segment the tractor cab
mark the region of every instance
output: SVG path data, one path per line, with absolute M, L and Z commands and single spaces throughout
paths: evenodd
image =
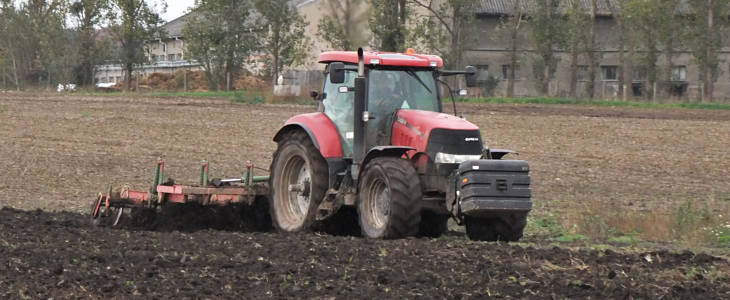
M 393 145 L 393 125 L 399 120 L 398 112 L 402 110 L 429 112 L 440 114 L 443 110 L 441 96 L 440 77 L 444 75 L 439 69 L 444 64 L 439 56 L 415 54 L 412 48 L 405 53 L 364 53 L 363 61 L 365 84 L 365 109 L 367 119 L 365 123 L 366 131 L 364 143 L 366 150 L 376 146 Z M 344 157 L 352 158 L 355 118 L 353 112 L 355 100 L 354 86 L 356 77 L 358 77 L 358 57 L 356 52 L 335 51 L 320 54 L 319 63 L 326 63 L 324 88 L 321 94 L 316 93 L 322 102 L 320 108 L 335 125 L 341 138 Z M 461 120 L 453 120 L 458 123 L 465 122 Z M 475 154 L 479 154 L 482 149 L 478 149 Z M 400 122 L 404 121 L 402 116 Z

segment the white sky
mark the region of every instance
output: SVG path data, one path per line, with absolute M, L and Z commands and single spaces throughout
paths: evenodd
M 167 8 L 166 12 L 161 15 L 165 21 L 170 21 L 185 14 L 194 3 L 194 0 L 166 0 L 168 1 L 160 0 L 151 0 L 150 3 L 156 5 L 158 11 L 161 10 L 161 4 L 163 1 L 167 3 Z

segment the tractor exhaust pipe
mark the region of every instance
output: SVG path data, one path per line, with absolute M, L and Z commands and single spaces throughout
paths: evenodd
M 358 76 L 360 77 L 364 77 L 364 52 L 362 48 L 358 48 L 357 52 L 358 56 Z
M 353 179 L 353 183 L 357 186 L 358 176 L 359 178 L 360 167 L 365 155 L 365 134 L 366 121 L 364 117 L 364 113 L 367 109 L 366 94 L 366 87 L 367 81 L 365 76 L 364 57 L 364 52 L 362 48 L 358 48 L 357 52 L 358 56 L 358 76 L 355 80 L 355 95 L 353 112 L 355 121 L 353 133 L 353 163 L 351 173 Z

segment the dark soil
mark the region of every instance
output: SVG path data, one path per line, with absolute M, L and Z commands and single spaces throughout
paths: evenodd
M 645 253 L 624 253 L 608 250 L 541 248 L 519 245 L 471 242 L 458 235 L 437 239 L 372 240 L 356 237 L 340 237 L 328 235 L 229 231 L 187 227 L 186 231 L 119 229 L 87 226 L 88 216 L 68 212 L 54 213 L 3 208 L 0 212 L 0 298 L 127 298 L 135 296 L 154 298 L 259 298 L 264 297 L 331 298 L 482 298 L 488 296 L 510 298 L 665 298 L 719 299 L 730 297 L 730 263 L 725 259 L 691 252 L 673 253 L 663 250 Z

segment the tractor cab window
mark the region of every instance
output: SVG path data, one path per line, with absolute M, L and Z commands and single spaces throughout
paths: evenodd
M 439 110 L 436 86 L 432 71 L 412 69 L 408 70 L 386 70 L 376 69 L 370 71 L 369 75 L 370 81 L 368 87 L 369 102 L 368 109 L 369 113 L 376 118 L 390 115 L 399 109 L 410 109 L 430 111 L 437 111 Z
M 323 91 L 323 100 L 324 112 L 336 126 L 341 138 L 344 157 L 351 157 L 352 153 L 354 120 L 353 119 L 354 92 L 350 91 L 346 92 L 341 92 L 339 87 L 354 87 L 354 80 L 357 76 L 356 70 L 345 70 L 345 82 L 341 84 L 332 84 L 329 79 L 329 73 L 327 73 L 325 80 L 325 85 Z
M 368 109 L 371 119 L 367 124 L 368 132 L 365 143 L 367 148 L 377 145 L 390 145 L 392 137 L 392 126 L 395 119 L 395 113 L 400 109 L 408 109 L 428 111 L 440 111 L 435 81 L 432 70 L 406 69 L 373 69 L 369 71 L 368 96 Z

